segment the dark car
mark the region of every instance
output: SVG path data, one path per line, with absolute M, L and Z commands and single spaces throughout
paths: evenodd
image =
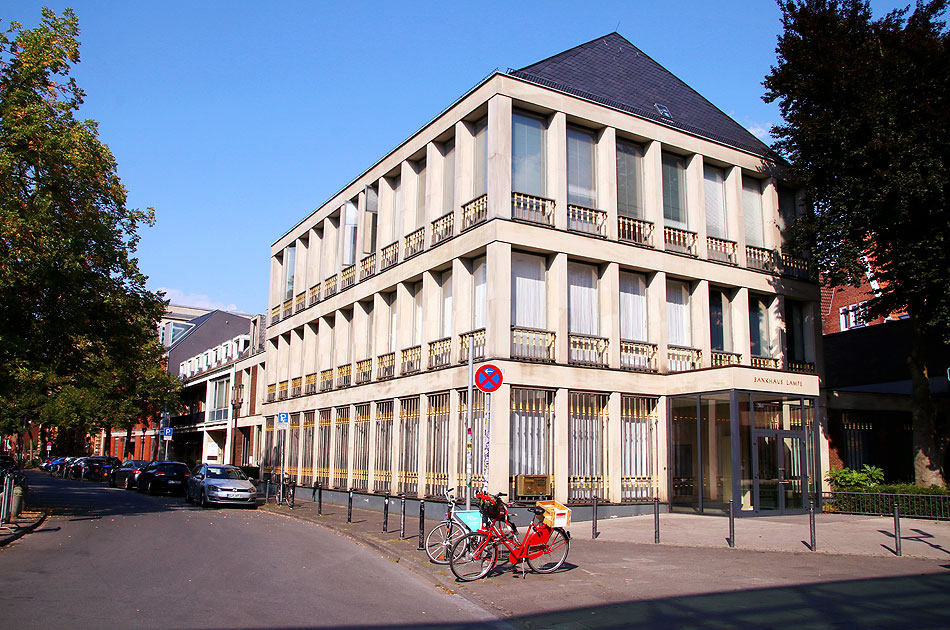
M 17 466 L 16 462 L 12 456 L 6 455 L 0 455 L 0 470 L 7 470 L 16 468 Z
M 132 489 L 137 487 L 137 483 L 139 475 L 151 462 L 147 460 L 128 460 L 120 466 L 114 469 L 110 478 L 110 485 L 114 487 L 118 486 L 127 489 Z
M 138 491 L 153 494 L 164 492 L 181 495 L 185 493 L 186 485 L 190 472 L 186 464 L 179 462 L 156 461 L 149 464 L 139 475 L 137 485 Z
M 66 464 L 65 476 L 71 479 L 78 480 L 82 478 L 85 462 L 89 457 L 77 457 Z

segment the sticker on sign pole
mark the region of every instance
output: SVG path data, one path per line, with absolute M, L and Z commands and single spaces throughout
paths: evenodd
M 502 371 L 496 366 L 492 364 L 485 364 L 478 368 L 475 374 L 475 384 L 478 389 L 485 393 L 492 393 L 499 389 L 503 381 Z

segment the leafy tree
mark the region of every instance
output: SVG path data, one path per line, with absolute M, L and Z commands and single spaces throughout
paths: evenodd
M 779 0 L 784 28 L 777 45 L 777 62 L 765 80 L 766 102 L 778 101 L 785 123 L 773 127 L 776 150 L 789 161 L 815 211 L 795 227 L 795 239 L 810 244 L 820 269 L 831 285 L 854 283 L 867 272 L 881 290 L 868 304 L 872 316 L 905 310 L 911 321 L 913 343 L 908 361 L 913 383 L 913 426 L 917 484 L 945 483 L 945 460 L 950 434 L 947 418 L 937 418 L 930 395 L 927 345 L 950 340 L 950 205 L 950 40 L 943 20 L 948 0 L 931 0 L 873 19 L 867 0 Z

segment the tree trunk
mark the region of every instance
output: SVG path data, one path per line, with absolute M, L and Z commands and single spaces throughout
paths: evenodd
M 103 440 L 103 455 L 107 457 L 112 456 L 111 447 L 111 425 L 106 425 L 103 430 L 104 435 Z
M 125 443 L 124 454 L 125 459 L 134 459 L 134 451 L 133 428 L 131 424 L 127 426 L 126 433 Z
M 912 310 L 910 314 L 912 332 L 911 351 L 908 360 L 912 382 L 912 414 L 915 480 L 918 486 L 925 487 L 932 485 L 944 486 L 946 482 L 942 468 L 944 451 L 947 445 L 947 436 L 944 431 L 937 431 L 935 412 L 931 397 L 928 369 L 926 363 L 927 331 L 924 325 Z

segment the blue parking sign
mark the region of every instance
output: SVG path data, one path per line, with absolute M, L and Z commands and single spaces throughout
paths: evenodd
M 173 428 L 171 427 L 165 427 L 163 431 L 163 436 L 165 441 L 168 441 L 172 440 Z
M 287 412 L 282 412 L 278 413 L 278 418 L 277 420 L 278 424 L 289 424 L 289 413 Z

